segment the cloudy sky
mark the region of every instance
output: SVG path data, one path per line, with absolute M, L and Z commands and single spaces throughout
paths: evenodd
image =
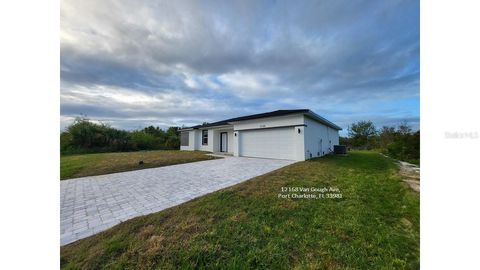
M 406 121 L 417 129 L 419 122 L 419 1 L 401 0 L 377 1 L 345 1 L 339 0 L 297 1 L 155 1 L 61 0 L 61 128 L 70 124 L 75 117 L 85 113 L 90 119 L 104 122 L 118 128 L 135 129 L 150 125 L 161 127 L 191 125 L 233 117 L 281 109 L 308 108 L 346 129 L 350 123 L 359 120 L 372 120 L 377 126 L 394 125 Z

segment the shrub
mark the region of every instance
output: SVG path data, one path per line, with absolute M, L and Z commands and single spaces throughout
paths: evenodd
M 132 144 L 133 144 L 134 150 L 143 150 L 160 149 L 160 139 L 152 135 L 152 134 L 141 131 L 135 131 L 130 133 L 129 137 Z

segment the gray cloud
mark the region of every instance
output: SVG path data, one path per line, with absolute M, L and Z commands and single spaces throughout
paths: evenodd
M 419 122 L 418 102 L 411 102 L 419 97 L 419 1 L 303 1 L 296 3 L 289 1 L 123 1 L 64 0 L 61 7 L 61 88 L 63 125 L 81 112 L 95 119 L 109 119 L 113 125 L 129 128 L 143 122 L 171 125 L 190 124 L 274 109 L 306 107 L 318 112 L 335 122 L 348 123 L 349 119 L 340 115 L 369 117 L 379 124 L 406 118 Z M 391 112 L 388 117 L 378 107 L 390 106 Z M 365 107 L 371 112 L 365 116 Z

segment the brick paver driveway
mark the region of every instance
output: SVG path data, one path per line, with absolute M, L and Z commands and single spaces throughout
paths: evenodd
M 221 159 L 197 162 L 164 167 L 73 179 L 61 181 L 61 245 L 67 244 L 107 229 L 121 222 L 138 216 L 160 211 L 200 196 L 241 182 L 293 163 L 293 161 L 237 157 L 228 157 Z

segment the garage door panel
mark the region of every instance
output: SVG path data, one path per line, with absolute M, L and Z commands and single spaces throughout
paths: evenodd
M 241 131 L 240 140 L 240 156 L 282 159 L 286 159 L 293 160 L 295 151 L 294 140 L 295 131 L 293 127 L 287 128 L 279 128 L 259 130 Z

